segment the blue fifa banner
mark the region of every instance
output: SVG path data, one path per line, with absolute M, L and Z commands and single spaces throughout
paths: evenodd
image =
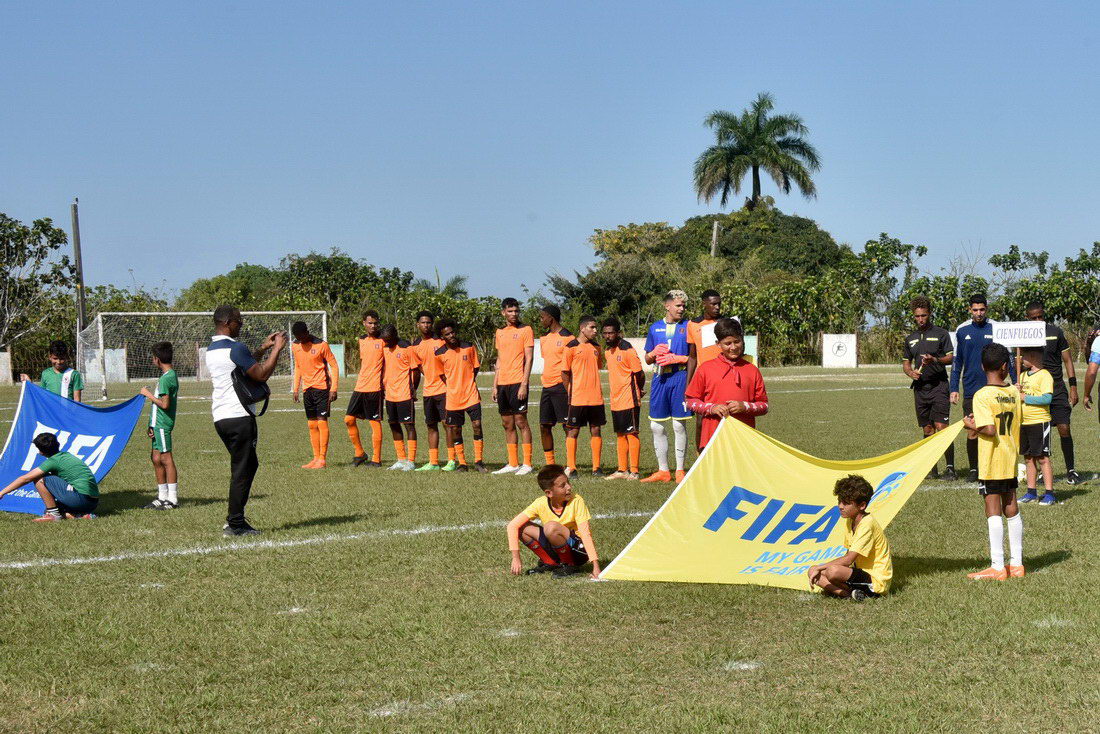
M 62 450 L 79 457 L 92 469 L 97 481 L 102 481 L 121 456 L 143 410 L 144 398 L 138 395 L 122 404 L 104 408 L 96 408 L 58 396 L 32 383 L 26 382 L 22 385 L 18 407 L 0 459 L 0 489 L 45 461 L 32 442 L 35 436 L 47 432 L 57 435 Z M 26 485 L 0 499 L 0 511 L 43 514 L 45 507 L 34 485 Z

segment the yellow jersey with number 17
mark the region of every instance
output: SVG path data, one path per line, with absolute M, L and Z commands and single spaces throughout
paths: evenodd
M 1022 419 L 1022 401 L 1018 391 L 1014 385 L 986 385 L 975 393 L 973 404 L 974 421 L 977 428 L 993 425 L 997 431 L 992 437 L 979 433 L 979 480 L 1007 480 L 1016 478 L 1020 430 Z

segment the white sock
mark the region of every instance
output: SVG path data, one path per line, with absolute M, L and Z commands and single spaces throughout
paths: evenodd
M 1022 554 L 1024 527 L 1022 520 L 1022 516 L 1018 513 L 1016 516 L 1007 518 L 1007 525 L 1008 529 L 1010 557 L 1009 564 L 1015 566 L 1022 566 Z
M 168 498 L 168 492 L 169 484 L 158 484 L 158 500 L 162 501 L 166 501 Z
M 166 485 L 165 484 L 167 492 L 167 500 L 174 504 L 178 504 L 178 483 L 170 483 Z
M 668 443 L 667 436 L 663 422 L 650 421 L 650 426 L 653 438 L 653 443 L 656 455 L 659 470 L 665 472 L 669 471 L 668 458 L 667 459 Z
M 675 446 L 675 453 L 676 469 L 682 471 L 685 467 L 685 460 L 688 436 L 686 425 L 686 421 L 678 420 L 672 420 L 674 430 Z
M 1003 546 L 1004 538 L 1004 528 L 1002 522 L 1001 515 L 991 517 L 987 517 L 988 532 L 990 545 L 991 567 L 997 570 L 1004 570 L 1004 550 Z

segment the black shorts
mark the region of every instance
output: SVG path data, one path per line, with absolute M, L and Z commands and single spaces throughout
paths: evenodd
M 541 425 L 553 425 L 566 422 L 568 412 L 568 394 L 563 383 L 542 389 L 539 408 L 539 420 Z
M 436 424 L 443 421 L 445 417 L 445 393 L 432 396 L 425 396 L 423 399 L 423 406 L 425 422 L 429 425 Z
M 413 424 L 415 419 L 414 403 L 412 399 L 404 401 L 385 401 L 385 405 L 387 420 L 390 424 Z
M 500 415 L 507 415 L 526 414 L 528 409 L 528 402 L 526 397 L 521 400 L 518 396 L 520 383 L 504 385 L 497 385 L 497 398 L 498 410 Z
M 346 414 L 355 418 L 366 420 L 375 420 L 380 421 L 382 416 L 382 391 L 376 392 L 352 392 L 347 409 Z
M 636 434 L 639 430 L 640 407 L 635 407 L 627 410 L 611 410 L 613 428 L 616 434 Z
M 606 424 L 606 417 L 604 405 L 579 406 L 569 406 L 567 416 L 566 423 L 567 427 L 572 428 L 584 426 L 602 426 Z
M 1069 394 L 1065 381 L 1059 380 L 1055 382 L 1052 401 L 1050 405 L 1051 422 L 1055 425 L 1070 425 L 1072 408 L 1069 399 Z
M 482 407 L 479 402 L 464 409 L 455 411 L 449 410 L 446 411 L 445 424 L 449 426 L 460 426 L 464 425 L 467 414 L 472 421 L 480 421 L 482 417 Z
M 979 495 L 984 496 L 995 494 L 1004 494 L 1017 491 L 1018 485 L 1018 478 L 1012 478 L 1010 479 L 988 480 L 980 480 L 982 484 L 979 490 Z
M 858 589 L 864 592 L 869 596 L 876 597 L 880 595 L 872 590 L 873 582 L 869 574 L 863 569 L 853 567 L 851 570 L 851 575 L 846 584 L 852 589 Z
M 589 561 L 587 552 L 580 538 L 572 531 L 570 531 L 570 536 L 567 542 L 577 562 L 576 565 L 583 565 Z M 539 526 L 539 534 L 538 541 L 540 545 L 552 555 L 557 557 L 557 553 L 554 551 L 551 543 L 544 533 L 542 526 Z
M 321 388 L 306 388 L 302 397 L 303 406 L 308 420 L 316 420 L 329 417 L 330 413 L 330 402 L 329 398 L 330 394 L 329 390 Z
M 1050 442 L 1051 422 L 1045 422 L 1036 424 L 1022 425 L 1020 431 L 1020 447 L 1019 452 L 1022 456 L 1033 457 L 1050 456 Z
M 948 424 L 950 420 L 950 404 L 949 387 L 947 382 L 942 382 L 934 385 L 920 386 L 913 388 L 915 410 L 918 424 L 921 428 L 935 424 Z

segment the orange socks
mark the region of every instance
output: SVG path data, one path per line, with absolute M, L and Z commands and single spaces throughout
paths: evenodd
M 484 443 L 483 439 L 475 439 L 474 442 L 475 462 L 483 462 L 483 453 Z
M 327 420 L 318 420 L 319 446 L 319 458 L 323 461 L 325 461 L 327 457 L 327 451 L 329 443 L 329 426 Z
M 556 463 L 555 451 L 551 450 L 544 450 L 544 459 L 545 465 L 551 465 Z
M 417 453 L 417 439 L 412 439 L 407 442 L 407 460 L 415 462 L 415 458 Z
M 626 438 L 628 449 L 630 471 L 634 473 L 639 473 L 640 469 L 640 437 L 636 434 L 628 434 Z
M 628 471 L 628 441 L 626 436 L 622 435 L 617 435 L 617 472 L 624 472 Z
M 407 457 L 405 449 L 405 444 L 403 440 L 396 439 L 393 441 L 396 457 L 398 461 L 405 461 Z
M 523 443 L 522 447 L 523 465 L 530 466 L 532 465 L 532 457 L 533 451 L 532 444 L 528 443 Z
M 600 468 L 602 448 L 602 437 L 592 436 L 590 442 L 592 458 L 592 466 L 594 471 Z
M 429 448 L 429 463 L 432 465 L 439 465 L 439 452 L 438 448 Z
M 382 430 L 382 426 L 380 421 L 371 420 L 369 422 L 372 434 L 372 462 L 381 463 L 381 455 L 383 439 Z
M 566 437 L 567 468 L 576 470 L 577 439 L 572 437 Z
M 320 434 L 318 424 L 322 422 L 318 420 L 307 420 L 314 461 L 320 458 Z
M 450 445 L 447 449 L 448 462 L 456 460 L 456 451 L 454 445 Z
M 355 456 L 361 456 L 366 455 L 362 444 L 356 418 L 352 416 L 345 416 L 344 420 L 349 436 L 355 451 Z
M 508 458 L 508 466 L 519 466 L 519 452 L 516 444 L 508 443 L 506 446 Z
M 464 466 L 467 465 L 467 462 L 465 454 L 464 445 L 460 443 L 455 445 L 454 449 L 457 460 L 459 464 Z

